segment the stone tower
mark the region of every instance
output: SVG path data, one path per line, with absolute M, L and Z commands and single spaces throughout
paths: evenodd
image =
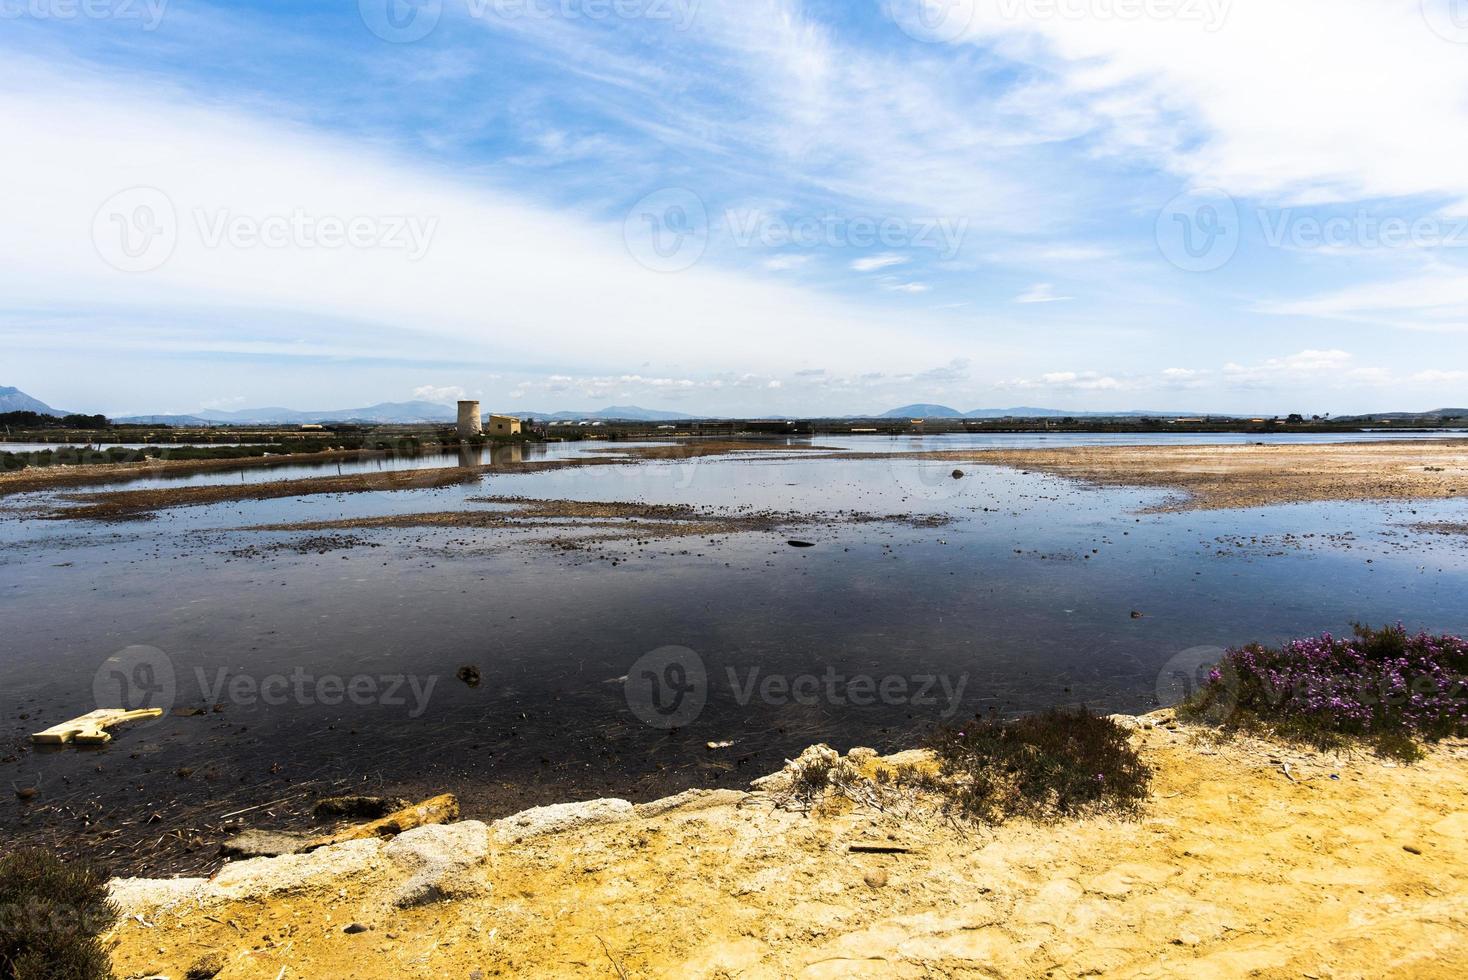
M 460 438 L 468 438 L 482 435 L 483 430 L 480 403 L 476 401 L 458 401 L 458 410 L 457 432 Z

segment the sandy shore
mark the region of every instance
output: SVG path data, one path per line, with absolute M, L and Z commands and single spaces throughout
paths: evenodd
M 1446 439 L 1328 444 L 1195 446 L 1105 446 L 1023 450 L 947 451 L 917 454 L 920 458 L 979 464 L 1000 465 L 1049 473 L 1099 485 L 1154 487 L 1179 490 L 1185 497 L 1165 504 L 1157 510 L 1221 509 L 1336 500 L 1435 499 L 1468 496 L 1468 439 Z
M 113 887 L 128 916 L 109 938 L 119 976 L 177 975 L 212 954 L 223 978 L 507 976 L 665 977 L 1151 977 L 1234 978 L 1458 977 L 1468 966 L 1468 744 L 1444 744 L 1415 766 L 1305 752 L 1247 739 L 1218 745 L 1195 729 L 1171 727 L 1165 712 L 1135 722 L 1134 741 L 1155 772 L 1152 795 L 1138 820 L 1091 819 L 1049 827 L 1015 823 L 996 829 L 966 829 L 935 817 L 919 799 L 904 813 L 848 806 L 815 815 L 781 810 L 765 792 L 696 792 L 635 808 L 618 800 L 545 808 L 485 825 L 476 821 L 411 831 L 393 842 L 360 841 L 301 856 L 230 864 L 212 880 L 121 881 Z

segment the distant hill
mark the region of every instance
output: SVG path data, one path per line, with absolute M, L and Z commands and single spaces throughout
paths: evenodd
M 14 387 L 0 387 L 0 412 L 27 411 L 61 417 L 72 413 L 67 411 L 56 409 Z
M 1143 416 L 1180 417 L 1199 414 L 1182 412 L 1164 412 L 1148 410 L 1087 411 L 1063 410 L 1049 408 L 1027 407 L 977 409 L 963 413 L 945 405 L 918 403 L 890 410 L 876 417 L 881 418 L 1007 418 L 1086 417 L 1139 417 Z
M 1124 418 L 1147 417 L 1188 417 L 1204 414 L 1196 412 L 1149 410 L 1134 409 L 1126 410 L 1092 411 L 1063 410 L 1032 407 L 1017 407 L 1001 409 L 977 409 L 965 414 L 970 418 L 995 418 L 1012 417 L 1019 418 L 1066 417 L 1083 417 L 1092 418 L 1101 417 Z
M 1337 417 L 1336 421 L 1398 420 L 1407 421 L 1417 419 L 1437 419 L 1454 417 L 1468 419 L 1468 409 L 1462 408 L 1441 408 L 1422 412 L 1390 412 L 1372 413 L 1364 415 L 1342 416 Z
M 456 407 L 430 402 L 415 401 L 399 403 L 383 403 L 360 408 L 332 410 L 298 410 L 280 407 L 271 407 L 230 411 L 206 410 L 186 415 L 144 415 L 119 418 L 119 422 L 147 424 L 196 425 L 215 424 L 238 425 L 290 425 L 333 422 L 394 423 L 447 422 L 456 419 Z
M 457 406 L 421 401 L 383 403 L 359 408 L 330 410 L 298 410 L 280 407 L 272 407 L 229 411 L 207 410 L 185 415 L 139 415 L 120 418 L 115 421 L 126 423 L 184 426 L 227 425 L 294 425 L 314 423 L 412 424 L 453 422 L 457 416 Z M 598 411 L 580 412 L 569 411 L 553 412 L 514 411 L 493 409 L 497 413 L 544 420 L 666 421 L 691 418 L 688 414 L 649 410 L 633 406 L 611 406 Z
M 610 406 L 604 409 L 593 411 L 572 411 L 540 412 L 520 410 L 499 412 L 517 417 L 553 421 L 570 421 L 589 420 L 612 421 L 668 421 L 711 418 L 711 416 L 685 412 L 681 413 L 645 409 L 634 406 Z
M 947 406 L 935 404 L 918 403 L 892 409 L 876 417 L 885 418 L 959 418 L 964 417 L 964 413 Z
M 157 414 L 120 417 L 113 420 L 118 423 L 128 424 L 158 426 L 170 426 L 196 428 L 223 424 L 219 422 L 192 415 Z

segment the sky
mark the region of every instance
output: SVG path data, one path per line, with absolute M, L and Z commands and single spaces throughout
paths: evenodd
M 0 0 L 0 379 L 64 410 L 126 414 L 285 406 L 311 410 L 474 396 L 492 410 L 574 411 L 620 404 L 712 415 L 848 415 L 931 401 L 966 410 L 989 407 L 1332 414 L 1465 406 L 1468 382 L 1468 0 L 289 0 Z

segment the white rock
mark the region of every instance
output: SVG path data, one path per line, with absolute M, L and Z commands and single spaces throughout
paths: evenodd
M 619 799 L 600 799 L 579 803 L 558 804 L 534 808 L 496 821 L 491 827 L 495 843 L 513 844 L 534 836 L 562 832 L 579 827 L 625 821 L 635 817 L 635 809 L 630 802 Z
M 384 844 L 381 850 L 382 856 L 397 865 L 411 871 L 454 864 L 468 865 L 480 862 L 487 857 L 489 848 L 489 827 L 482 822 L 470 820 L 446 825 L 428 825 L 406 831 Z
M 206 900 L 218 898 L 229 899 L 266 897 L 286 892 L 339 884 L 344 879 L 369 870 L 377 865 L 383 842 L 377 839 L 363 839 L 324 847 L 306 854 L 285 855 L 272 858 L 258 858 L 226 864 L 210 884 L 205 895 Z
M 340 886 L 340 881 L 376 868 L 383 843 L 377 838 L 347 842 L 319 849 L 310 853 L 257 858 L 226 864 L 212 881 L 198 878 L 170 879 L 115 879 L 109 883 L 109 893 L 126 915 L 141 914 L 147 916 L 153 912 L 187 902 L 199 907 L 242 899 L 257 899 L 292 891 Z
M 391 894 L 390 902 L 397 907 L 410 907 L 475 894 L 484 894 L 488 889 L 488 882 L 472 873 L 489 854 L 489 827 L 480 821 L 464 821 L 450 825 L 430 825 L 406 831 L 383 846 L 382 856 L 397 866 L 410 872 L 410 877 Z
M 134 878 L 113 879 L 108 885 L 110 898 L 120 910 L 124 918 L 139 914 L 149 918 L 156 911 L 173 907 L 198 895 L 208 883 L 206 878 L 155 879 Z
M 741 791 L 726 789 L 691 789 L 682 793 L 647 803 L 636 805 L 634 811 L 636 816 L 644 819 L 661 815 L 676 810 L 689 811 L 707 809 L 718 806 L 737 804 L 749 795 Z

